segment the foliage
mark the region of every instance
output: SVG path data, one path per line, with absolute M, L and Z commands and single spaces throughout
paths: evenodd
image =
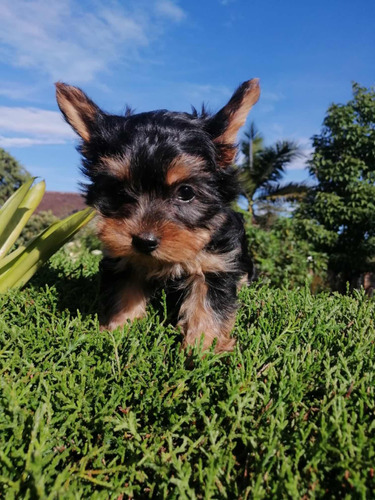
M 300 150 L 296 143 L 287 140 L 279 141 L 270 146 L 265 146 L 263 138 L 252 122 L 249 129 L 245 134 L 246 140 L 241 141 L 241 149 L 244 159 L 241 163 L 240 168 L 240 176 L 246 197 L 249 203 L 249 211 L 252 212 L 252 207 L 254 203 L 261 204 L 280 201 L 291 201 L 300 200 L 306 191 L 306 185 L 299 183 L 290 183 L 282 185 L 281 182 L 284 175 L 286 166 L 297 157 L 301 156 Z
M 0 293 L 4 292 L 10 288 L 23 286 L 46 261 L 82 227 L 94 217 L 94 211 L 90 209 L 80 211 L 60 221 L 56 221 L 39 234 L 34 237 L 25 244 L 9 253 L 24 227 L 39 204 L 45 191 L 45 185 L 44 180 L 32 186 L 35 179 L 31 178 L 15 192 L 4 204 L 0 210 Z
M 30 174 L 7 152 L 4 149 L 0 148 L 0 207 L 4 204 L 7 199 L 24 183 L 31 178 Z
M 336 278 L 338 287 L 343 289 L 347 280 L 353 285 L 362 272 L 374 270 L 375 244 L 375 89 L 367 89 L 355 83 L 353 87 L 353 99 L 345 104 L 333 104 L 329 108 L 320 134 L 313 137 L 314 152 L 309 169 L 311 174 L 317 182 L 315 188 L 310 191 L 298 214 L 301 221 L 302 234 L 315 244 L 316 248 L 329 253 L 329 269 Z
M 208 353 L 202 359 L 196 351 L 189 362 L 180 347 L 180 334 L 166 322 L 163 301 L 159 310 L 150 308 L 147 318 L 112 332 L 100 332 L 97 320 L 96 273 L 99 259 L 86 253 L 74 265 L 62 249 L 33 279 L 29 287 L 0 296 L 0 391 L 0 495 L 4 498 L 96 499 L 137 498 L 370 498 L 375 488 L 374 468 L 375 440 L 375 333 L 374 326 L 375 302 L 356 292 L 353 296 L 325 295 L 312 296 L 307 289 L 290 291 L 253 286 L 241 292 L 241 305 L 235 330 L 239 343 L 233 354 L 219 356 Z
M 271 227 L 267 230 L 262 228 L 250 221 L 250 216 L 247 216 L 246 231 L 251 252 L 259 277 L 273 286 L 291 288 L 302 286 L 307 282 L 311 288 L 315 292 L 325 288 L 327 259 L 326 255 L 315 251 L 312 245 L 299 237 L 295 222 L 292 218 L 282 217 L 275 219 Z

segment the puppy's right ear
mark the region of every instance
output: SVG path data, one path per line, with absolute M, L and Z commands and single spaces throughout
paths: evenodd
M 89 142 L 93 129 L 98 118 L 103 113 L 100 109 L 93 101 L 89 99 L 83 91 L 76 87 L 59 82 L 54 85 L 56 85 L 56 97 L 58 105 L 66 120 L 85 142 Z

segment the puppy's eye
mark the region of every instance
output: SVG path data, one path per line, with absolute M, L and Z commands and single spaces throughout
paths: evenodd
M 192 187 L 187 185 L 183 185 L 178 188 L 177 195 L 178 200 L 185 202 L 189 202 L 195 198 L 195 193 Z

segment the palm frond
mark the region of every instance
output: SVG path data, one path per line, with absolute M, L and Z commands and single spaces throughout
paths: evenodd
M 244 173 L 243 175 L 244 179 L 248 179 L 256 185 L 257 189 L 261 188 L 265 183 L 272 182 L 279 182 L 285 173 L 285 169 L 290 162 L 299 157 L 303 156 L 302 152 L 297 144 L 291 141 L 278 141 L 275 145 L 262 148 L 261 150 L 254 154 L 252 165 L 251 166 L 247 157 L 245 161 L 241 166 Z
M 241 149 L 244 156 L 239 168 L 239 174 L 245 196 L 251 201 L 258 202 L 262 200 L 273 203 L 277 200 L 290 201 L 300 199 L 308 189 L 304 184 L 290 183 L 282 186 L 281 182 L 286 172 L 286 168 L 293 160 L 304 156 L 297 142 L 285 140 L 277 141 L 274 145 L 268 146 L 263 146 L 263 138 L 260 134 L 253 121 L 245 133 L 245 138 L 241 143 Z
M 257 168 L 261 176 L 262 181 L 268 181 L 279 182 L 285 173 L 285 167 L 295 159 L 304 156 L 296 142 L 284 140 L 285 141 L 278 141 L 275 145 L 266 147 L 260 152 L 257 158 Z
M 271 202 L 284 201 L 299 201 L 304 198 L 310 188 L 306 184 L 302 183 L 298 183 L 290 182 L 290 183 L 283 185 L 278 184 L 270 185 L 261 190 L 259 194 L 256 198 L 256 201 L 267 201 Z

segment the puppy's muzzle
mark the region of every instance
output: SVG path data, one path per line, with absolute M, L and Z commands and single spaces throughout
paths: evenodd
M 132 244 L 135 249 L 141 253 L 145 254 L 149 254 L 153 252 L 159 245 L 159 240 L 156 236 L 151 233 L 143 233 L 139 235 L 134 235 L 132 238 Z

